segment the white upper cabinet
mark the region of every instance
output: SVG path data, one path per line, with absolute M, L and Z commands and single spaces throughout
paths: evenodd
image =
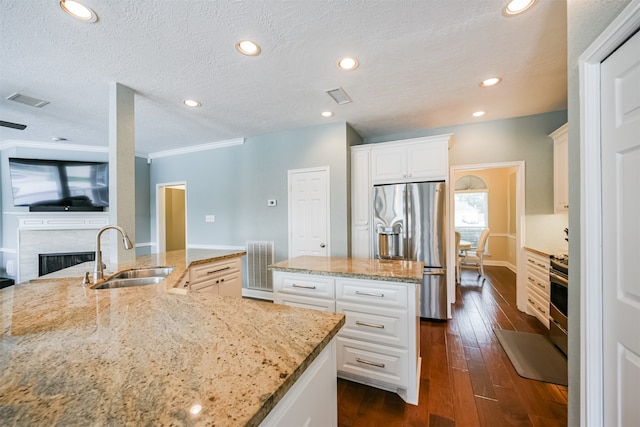
M 436 180 L 446 180 L 448 172 L 448 151 L 451 134 L 432 137 L 426 137 L 394 142 L 372 144 L 371 156 L 372 174 L 372 184 L 380 184 Z
M 554 141 L 554 209 L 555 213 L 568 211 L 569 207 L 568 162 L 568 123 L 561 127 L 549 135 Z

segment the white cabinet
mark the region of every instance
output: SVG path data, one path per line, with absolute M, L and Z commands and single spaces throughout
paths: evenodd
M 294 426 L 318 426 L 337 427 L 337 396 L 335 343 L 336 339 L 334 338 L 298 379 L 291 388 L 262 422 L 259 427 Z
M 307 274 L 273 271 L 275 297 L 273 302 L 322 310 L 331 309 L 346 316 L 345 325 L 338 334 L 336 363 L 339 377 L 395 392 L 409 403 L 418 404 L 418 376 L 420 360 L 419 349 L 419 285 L 411 283 L 402 283 Z
M 536 317 L 549 329 L 550 301 L 550 284 L 549 277 L 550 261 L 548 256 L 543 256 L 528 250 L 525 253 L 526 257 L 527 305 L 527 313 Z
M 352 229 L 351 256 L 357 258 L 371 258 L 370 239 L 371 192 L 370 155 L 371 151 L 370 146 L 357 146 L 351 148 L 351 217 Z
M 190 268 L 188 274 L 188 286 L 191 291 L 216 293 L 221 295 L 242 297 L 242 281 L 241 260 L 240 256 L 227 259 L 195 265 Z
M 436 137 L 427 137 L 401 141 L 376 144 L 372 144 L 371 158 L 372 178 L 373 184 L 379 184 L 436 180 L 446 180 L 448 173 L 448 149 L 451 135 L 444 135 Z
M 568 169 L 568 123 L 561 127 L 549 135 L 554 141 L 554 210 L 556 213 L 566 211 L 568 211 L 569 207 Z

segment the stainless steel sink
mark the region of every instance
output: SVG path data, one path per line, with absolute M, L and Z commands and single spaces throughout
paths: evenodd
M 156 284 L 164 281 L 166 277 L 158 276 L 153 276 L 149 277 L 123 278 L 113 278 L 103 282 L 94 287 L 93 289 L 110 289 L 131 287 L 148 285 L 152 284 Z
M 149 268 L 144 268 L 121 271 L 117 273 L 107 280 L 96 285 L 93 289 L 109 289 L 141 286 L 160 283 L 165 280 L 168 275 L 176 268 L 174 267 L 153 267 Z
M 169 275 L 176 267 L 154 267 L 152 268 L 144 268 L 128 270 L 120 272 L 114 275 L 110 280 L 117 279 L 141 278 L 156 277 L 165 277 Z

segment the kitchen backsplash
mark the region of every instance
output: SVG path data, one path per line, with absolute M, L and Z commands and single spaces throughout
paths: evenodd
M 525 246 L 533 248 L 548 249 L 552 249 L 561 252 L 568 252 L 568 243 L 565 239 L 566 235 L 564 229 L 568 227 L 568 214 L 562 212 L 561 214 L 539 215 L 527 215 L 525 218 Z

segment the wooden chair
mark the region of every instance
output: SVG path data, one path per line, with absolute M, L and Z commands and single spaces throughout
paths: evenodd
M 460 276 L 461 261 L 460 246 L 461 234 L 457 231 L 455 231 L 455 240 L 456 256 L 457 260 L 456 267 L 456 283 L 459 284 L 461 279 Z
M 462 266 L 472 266 L 477 267 L 479 275 L 484 276 L 484 272 L 483 265 L 484 254 L 490 232 L 489 228 L 485 228 L 481 232 L 475 254 L 470 254 L 462 255 L 458 254 L 458 269 Z

